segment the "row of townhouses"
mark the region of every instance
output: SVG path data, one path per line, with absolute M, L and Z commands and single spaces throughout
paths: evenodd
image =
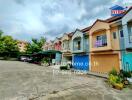
M 79 70 L 84 70 L 88 71 L 105 73 L 109 72 L 112 68 L 114 68 L 118 71 L 122 69 L 125 70 L 131 70 L 132 72 L 132 7 L 125 12 L 123 16 L 118 16 L 109 18 L 105 20 L 102 20 L 98 19 L 90 26 L 80 30 L 81 29 L 76 29 L 75 31 L 70 33 L 66 33 L 61 37 L 49 42 L 44 45 L 44 50 L 53 50 L 60 51 L 62 52 L 61 56 L 56 59 L 59 59 L 57 63 L 63 63 L 72 62 L 72 65 L 74 69 Z

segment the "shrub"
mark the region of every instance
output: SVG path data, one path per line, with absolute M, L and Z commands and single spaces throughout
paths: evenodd
M 119 90 L 122 90 L 124 86 L 123 83 L 117 83 L 113 85 L 115 86 L 114 87 Z
M 113 68 L 109 73 L 109 75 L 113 74 L 111 75 L 117 75 L 118 74 L 115 68 Z
M 124 71 L 123 75 L 124 73 L 124 77 L 130 78 L 131 77 L 131 73 L 126 71 Z
M 122 82 L 122 78 L 118 77 L 120 76 L 117 76 L 110 74 L 109 76 L 109 80 L 110 84 L 115 85 L 113 84 L 120 83 Z
M 128 78 L 132 77 L 131 72 L 129 72 L 121 70 L 119 76 L 123 78 Z
M 68 66 L 60 66 L 60 70 L 68 70 Z

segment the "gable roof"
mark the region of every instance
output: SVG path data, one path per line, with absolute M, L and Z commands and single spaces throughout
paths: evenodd
M 123 16 L 113 16 L 115 17 L 111 17 L 105 20 L 107 23 L 110 23 L 117 20 L 121 19 Z
M 83 29 L 81 29 L 82 32 L 86 32 L 90 30 L 91 26 L 87 27 Z
M 98 21 L 107 23 L 107 21 L 105 20 L 97 19 L 90 28 L 89 31 Z
M 72 32 L 67 35 L 70 37 L 72 37 L 74 33 Z

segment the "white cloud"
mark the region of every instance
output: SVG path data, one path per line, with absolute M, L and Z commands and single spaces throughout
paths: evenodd
M 92 24 L 97 18 L 103 18 L 103 19 L 111 15 L 110 14 L 109 8 L 114 5 L 117 4 L 121 4 L 123 5 L 124 0 L 121 3 L 121 0 L 101 0 L 103 1 L 95 0 L 0 0 L 0 29 L 1 29 L 7 34 L 11 35 L 15 38 L 27 40 L 31 39 L 32 37 L 36 37 L 45 36 L 49 39 L 53 39 L 58 36 L 59 36 L 64 33 L 73 31 L 77 28 L 82 28 L 87 27 L 87 26 Z

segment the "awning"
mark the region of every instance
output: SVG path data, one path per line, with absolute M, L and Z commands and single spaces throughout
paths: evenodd
M 61 55 L 61 52 L 60 51 L 52 50 L 49 50 L 45 51 L 41 51 L 37 53 L 40 54 L 53 54 L 60 53 Z

